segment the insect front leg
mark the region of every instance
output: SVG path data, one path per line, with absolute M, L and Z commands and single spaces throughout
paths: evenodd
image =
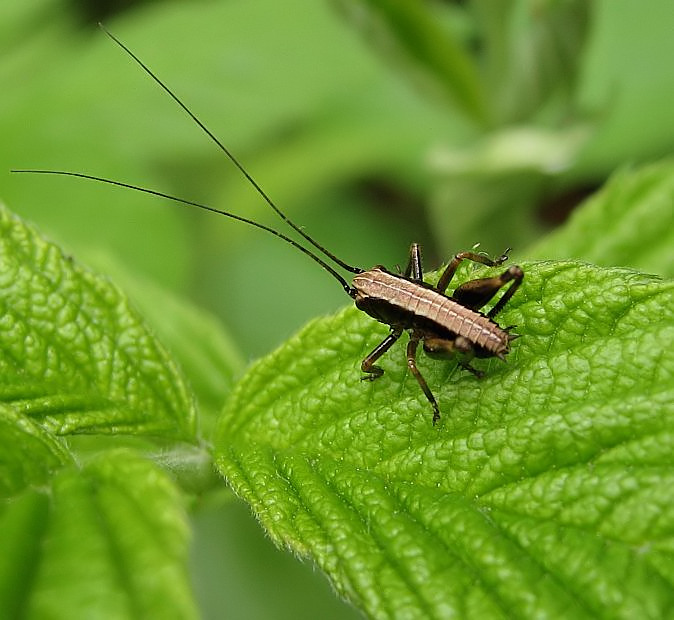
M 416 362 L 416 354 L 419 342 L 421 338 L 421 334 L 413 331 L 407 346 L 407 361 L 408 367 L 416 379 L 423 392 L 433 408 L 433 426 L 440 418 L 440 414 L 437 402 L 420 371 L 418 370 Z
M 461 304 L 474 310 L 478 310 L 491 300 L 504 285 L 511 281 L 511 285 L 494 307 L 490 311 L 487 315 L 492 318 L 498 314 L 520 286 L 524 276 L 522 269 L 518 266 L 511 266 L 500 276 L 478 279 L 467 282 L 458 287 L 452 294 L 452 298 Z
M 494 259 L 492 259 L 487 256 L 471 251 L 461 252 L 456 254 L 440 277 L 435 289 L 442 293 L 445 292 L 459 265 L 462 261 L 467 260 L 489 266 L 497 266 L 501 265 L 508 260 L 508 249 L 502 255 Z
M 375 362 L 388 351 L 391 347 L 399 338 L 402 333 L 402 329 L 398 328 L 391 328 L 390 334 L 371 351 L 361 363 L 361 371 L 367 374 L 360 379 L 363 380 L 374 380 L 382 376 L 384 372 L 382 368 L 375 365 Z

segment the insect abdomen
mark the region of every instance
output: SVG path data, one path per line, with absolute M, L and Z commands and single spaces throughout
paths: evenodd
M 357 275 L 353 280 L 353 286 L 356 291 L 356 302 L 359 307 L 378 320 L 389 324 L 396 323 L 392 314 L 398 313 L 400 318 L 397 322 L 406 328 L 410 328 L 421 319 L 425 322 L 432 322 L 440 328 L 461 336 L 492 354 L 497 355 L 507 352 L 509 339 L 508 333 L 483 314 L 462 305 L 448 297 L 430 288 L 377 267 Z

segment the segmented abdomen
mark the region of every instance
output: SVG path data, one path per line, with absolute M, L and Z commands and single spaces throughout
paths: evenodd
M 379 268 L 374 268 L 355 276 L 352 283 L 358 295 L 378 299 L 398 308 L 403 312 L 429 320 L 441 327 L 465 338 L 477 345 L 494 354 L 506 352 L 508 348 L 508 333 L 484 315 L 464 306 L 434 290 L 423 286 Z

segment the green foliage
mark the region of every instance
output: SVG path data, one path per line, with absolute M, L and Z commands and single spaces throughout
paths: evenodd
M 0 444 L 2 448 L 0 459 L 0 497 L 11 497 L 30 485 L 40 486 L 48 483 L 52 473 L 71 461 L 70 456 L 65 448 L 55 436 L 40 425 L 10 406 L 3 404 L 0 419 Z
M 334 0 L 353 24 L 385 55 L 395 52 L 399 58 L 406 60 L 413 77 L 426 86 L 431 82 L 437 91 L 446 93 L 459 111 L 479 126 L 502 125 L 528 120 L 555 97 L 562 96 L 566 114 L 578 79 L 582 50 L 588 39 L 591 12 L 588 3 L 581 0 L 539 3 L 534 7 L 528 2 L 477 0 L 468 11 L 440 4 L 405 3 L 394 0 Z M 466 33 L 468 20 L 466 12 L 473 18 L 471 30 Z
M 405 368 L 401 346 L 384 363 L 385 376 L 370 386 L 359 382 L 358 362 L 386 331 L 350 308 L 330 319 L 315 321 L 275 353 L 254 366 L 237 387 L 225 411 L 215 440 L 218 467 L 237 493 L 247 500 L 277 543 L 315 560 L 331 577 L 337 589 L 372 616 L 479 617 L 596 617 L 611 608 L 613 614 L 662 616 L 674 601 L 670 551 L 671 424 L 674 420 L 674 354 L 670 346 L 674 341 L 674 285 L 630 271 L 560 261 L 524 265 L 525 283 L 501 317 L 504 324 L 516 324 L 521 335 L 507 364 L 488 363 L 482 382 L 442 364 L 423 363 L 423 371 L 434 390 L 444 415 L 438 429 L 430 426 L 431 409 Z
M 544 203 L 580 186 L 592 185 L 624 162 L 671 153 L 673 141 L 668 103 L 673 81 L 658 70 L 659 61 L 672 55 L 671 39 L 663 33 L 673 17 L 671 2 L 650 3 L 648 15 L 638 5 L 595 4 L 580 0 L 547 2 L 475 0 L 469 3 L 408 3 L 391 0 L 334 0 L 373 48 L 386 58 L 402 59 L 398 64 L 424 93 L 439 94 L 449 110 L 466 121 L 473 131 L 472 139 L 441 139 L 432 153 L 432 167 L 439 181 L 433 187 L 429 214 L 436 241 L 449 252 L 467 240 L 498 247 L 505 243 L 517 248 L 526 247 L 541 235 L 542 227 L 534 212 Z M 491 225 L 495 218 L 504 223 L 498 227 Z
M 160 435 L 190 441 L 195 435 L 195 415 L 191 395 L 175 364 L 119 290 L 109 282 L 76 265 L 73 260 L 3 208 L 0 212 L 0 314 L 2 318 L 0 371 L 3 400 L 56 435 L 84 433 L 131 433 L 135 435 Z
M 159 338 L 168 348 L 179 364 L 197 398 L 200 420 L 200 431 L 209 429 L 221 408 L 223 400 L 230 391 L 243 366 L 240 353 L 229 335 L 223 330 L 215 317 L 191 304 L 146 278 L 134 276 L 109 257 L 97 259 L 97 264 L 102 266 L 129 295 L 133 303 L 156 332 Z
M 0 556 L 0 610 L 4 618 L 139 618 L 143 617 L 196 618 L 197 614 L 191 596 L 186 571 L 188 531 L 186 518 L 176 489 L 165 473 L 130 451 L 115 450 L 99 454 L 84 466 L 63 468 L 50 482 L 48 493 L 39 489 L 27 490 L 6 504 L 0 518 L 0 540 L 3 552 Z
M 422 71 L 425 77 L 434 81 L 438 89 L 445 91 L 460 110 L 474 122 L 479 124 L 488 122 L 487 100 L 473 62 L 464 49 L 459 38 L 451 35 L 437 14 L 429 11 L 429 6 L 415 3 L 404 3 L 393 0 L 342 0 L 337 3 L 355 25 L 375 40 L 379 47 L 386 52 L 396 51 L 401 59 L 408 57 L 413 67 Z
M 421 369 L 438 398 L 443 417 L 434 428 L 430 407 L 404 365 L 401 344 L 382 360 L 385 375 L 373 384 L 360 382 L 359 362 L 387 330 L 352 307 L 311 323 L 272 354 L 253 365 L 235 387 L 216 425 L 212 458 L 232 489 L 247 501 L 275 543 L 319 564 L 340 594 L 371 616 L 464 617 L 604 616 L 663 617 L 674 602 L 671 548 L 672 511 L 671 426 L 674 419 L 674 283 L 631 270 L 560 260 L 524 263 L 525 283 L 502 313 L 501 324 L 517 324 L 518 339 L 505 365 L 497 360 L 475 361 L 486 373 L 481 381 L 449 362 L 421 361 Z M 204 455 L 179 448 L 183 439 L 196 443 L 191 391 L 172 360 L 118 290 L 105 279 L 82 268 L 19 219 L 2 210 L 3 303 L 6 328 L 0 343 L 5 401 L 2 406 L 0 480 L 6 500 L 1 515 L 0 606 L 10 614 L 90 617 L 93 612 L 121 618 L 157 614 L 185 618 L 196 614 L 185 571 L 186 525 L 181 505 L 185 493 L 204 492 L 213 481 L 203 481 Z M 629 220 L 634 213 L 657 215 L 670 204 L 658 199 L 674 177 L 671 161 L 632 172 L 622 171 L 550 245 L 575 244 L 590 229 L 577 225 L 601 210 Z M 150 437 L 165 448 L 154 460 L 180 481 L 184 493 L 148 458 L 148 443 L 135 450 L 109 450 L 109 443 L 69 444 L 62 436 L 80 432 Z M 494 270 L 466 266 L 457 275 L 457 283 Z M 212 359 L 228 368 L 226 347 Z M 617 192 L 616 187 L 649 188 L 645 191 Z
M 387 331 L 352 308 L 313 322 L 239 378 L 244 361 L 266 351 L 308 320 L 344 303 L 339 290 L 314 264 L 252 231 L 148 204 L 146 197 L 52 179 L 2 178 L 3 197 L 60 242 L 52 244 L 22 219 L 0 212 L 0 617 L 196 617 L 193 587 L 202 613 L 251 617 L 345 617 L 351 610 L 322 601 L 299 608 L 313 596 L 287 565 L 259 559 L 241 521 L 226 521 L 225 478 L 278 545 L 318 565 L 343 597 L 372 617 L 665 617 L 673 606 L 671 425 L 674 411 L 673 283 L 640 272 L 672 277 L 672 159 L 641 167 L 638 162 L 671 152 L 671 2 L 654 0 L 645 12 L 640 4 L 474 0 L 467 3 L 409 3 L 386 0 L 339 0 L 342 23 L 320 3 L 303 0 L 158 4 L 106 22 L 188 101 L 287 212 L 341 256 L 362 266 L 401 262 L 409 240 L 423 241 L 428 256 L 447 257 L 479 240 L 490 253 L 511 245 L 527 276 L 501 317 L 521 334 L 506 362 L 477 360 L 486 377 L 479 381 L 450 362 L 419 361 L 444 415 L 434 429 L 428 404 L 405 367 L 402 343 L 382 360 L 386 374 L 374 383 L 360 382 L 359 362 Z M 3 6 L 0 119 L 0 167 L 40 166 L 87 171 L 139 183 L 264 219 L 249 186 L 233 183 L 219 154 L 121 58 L 101 34 L 75 29 L 55 0 Z M 543 200 L 600 182 L 617 165 L 622 170 L 559 231 L 526 249 L 542 230 L 534 211 Z M 210 565 L 187 553 L 190 526 L 201 556 L 219 547 L 223 553 Z M 234 610 L 245 589 L 253 593 L 255 614 Z M 457 283 L 484 272 L 467 267 L 457 275 Z M 186 301 L 195 291 L 214 314 Z M 368 48 L 375 49 L 394 71 L 385 71 Z M 79 260 L 96 264 L 106 278 L 80 266 Z M 350 30 L 364 33 L 365 47 Z
M 643 168 L 635 175 L 632 170 L 624 169 L 614 175 L 601 192 L 587 202 L 583 209 L 577 211 L 566 226 L 547 237 L 527 253 L 528 257 L 537 258 L 562 259 L 566 257 L 576 257 L 602 266 L 621 265 L 674 278 L 674 173 L 674 160 L 667 159 Z

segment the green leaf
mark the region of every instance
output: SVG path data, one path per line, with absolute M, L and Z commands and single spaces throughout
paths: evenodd
M 540 223 L 534 221 L 530 214 L 551 176 L 571 166 L 587 143 L 589 128 L 580 124 L 568 126 L 562 131 L 551 131 L 530 126 L 506 129 L 492 133 L 483 140 L 461 148 L 435 148 L 429 162 L 438 177 L 430 205 L 431 229 L 440 247 L 455 248 L 457 239 L 479 240 L 483 247 L 502 247 L 506 244 L 515 248 L 525 247 L 540 236 Z M 471 205 L 471 208 L 457 208 L 458 205 Z
M 434 81 L 436 87 L 450 96 L 459 110 L 474 122 L 484 126 L 488 119 L 488 109 L 476 62 L 464 49 L 462 44 L 448 28 L 443 28 L 439 25 L 440 17 L 430 4 L 403 2 L 397 0 L 338 0 L 337 4 L 349 16 L 352 23 L 360 29 L 370 42 L 378 43 L 382 51 L 389 58 L 392 52 L 412 62 L 417 74 L 425 73 L 425 79 Z
M 54 437 L 33 421 L 4 404 L 0 404 L 0 497 L 10 497 L 29 485 L 42 485 L 48 481 L 52 473 L 64 465 L 72 461 L 65 447 Z
M 0 207 L 0 392 L 3 401 L 55 434 L 90 433 L 135 433 L 185 439 L 194 438 L 194 410 L 189 390 L 169 356 L 119 290 L 107 280 L 80 267 L 57 247 L 44 239 L 29 225 Z
M 660 162 L 632 169 L 626 168 L 613 175 L 604 188 L 573 213 L 569 223 L 546 238 L 527 253 L 528 258 L 581 259 L 605 266 L 624 265 L 674 278 L 674 170 L 674 159 L 667 159 Z
M 81 470 L 74 468 L 66 469 L 56 476 L 49 496 L 33 490 L 6 505 L 0 519 L 0 617 L 54 618 L 197 618 L 186 572 L 188 526 L 177 491 L 166 475 L 154 466 L 127 451 L 118 450 L 99 455 Z
M 591 33 L 591 4 L 581 0 L 532 2 L 528 1 L 506 2 L 499 0 L 478 0 L 474 4 L 484 38 L 483 60 L 489 90 L 494 100 L 494 112 L 501 124 L 511 124 L 524 121 L 540 113 L 554 98 L 559 110 L 556 117 L 568 122 L 569 107 L 574 97 L 584 58 L 583 51 Z
M 674 529 L 674 471 L 671 457 L 674 439 L 674 284 L 623 269 L 603 269 L 571 261 L 524 264 L 525 282 L 501 315 L 501 325 L 515 324 L 520 335 L 505 365 L 497 360 L 475 361 L 487 373 L 482 381 L 457 369 L 456 364 L 420 359 L 420 368 L 438 399 L 443 416 L 437 427 L 431 426 L 431 410 L 404 362 L 404 345 L 398 343 L 383 360 L 384 377 L 372 383 L 360 382 L 359 362 L 387 331 L 352 308 L 312 323 L 280 349 L 254 366 L 236 389 L 220 421 L 215 446 L 217 466 L 239 496 L 245 498 L 276 543 L 317 561 L 340 593 L 373 617 L 601 617 L 662 617 L 674 604 L 674 578 L 671 534 Z
M 0 567 L 0 613 L 3 618 L 15 618 L 24 617 L 25 605 L 34 573 L 40 554 L 40 544 L 45 530 L 48 517 L 48 495 L 32 491 L 14 499 L 11 503 L 4 503 L 0 505 Z
M 112 276 L 142 314 L 144 319 L 153 329 L 178 363 L 193 390 L 199 405 L 199 427 L 205 437 L 208 432 L 244 366 L 241 355 L 221 323 L 211 314 L 152 281 L 130 272 L 111 256 L 99 252 L 88 256 L 101 271 Z
M 133 299 L 143 313 L 144 318 L 152 325 L 161 337 L 161 341 L 169 348 L 188 378 L 200 405 L 199 410 L 202 424 L 204 416 L 212 419 L 221 411 L 222 404 L 231 391 L 244 366 L 241 355 L 220 322 L 211 314 L 174 295 L 151 282 L 135 279 L 136 286 L 128 289 Z M 125 286 L 131 282 L 131 278 L 123 280 Z

